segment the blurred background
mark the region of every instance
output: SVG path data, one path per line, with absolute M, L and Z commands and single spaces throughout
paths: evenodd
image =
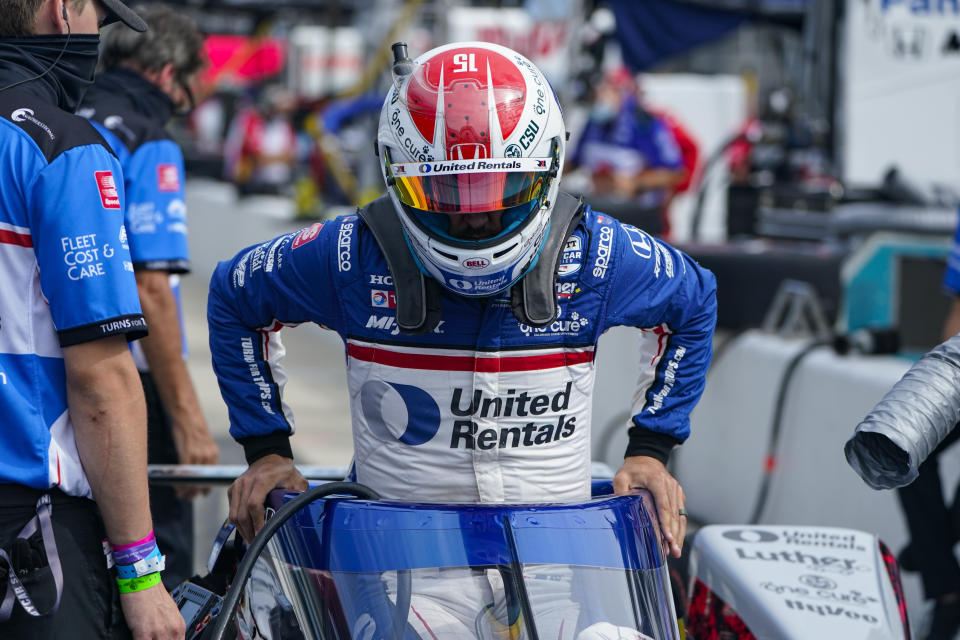
M 204 310 L 208 277 L 215 264 L 248 245 L 350 211 L 383 193 L 374 147 L 380 107 L 390 82 L 390 44 L 405 40 L 413 57 L 449 41 L 480 40 L 504 44 L 528 56 L 549 77 L 563 107 L 570 138 L 563 189 L 584 195 L 593 207 L 673 242 L 718 275 L 719 319 L 715 357 L 703 400 L 694 414 L 691 440 L 675 455 L 674 470 L 687 491 L 689 512 L 700 523 L 809 524 L 850 527 L 876 533 L 897 553 L 910 539 L 894 492 L 871 492 L 845 464 L 841 447 L 859 421 L 922 353 L 938 343 L 951 299 L 940 290 L 960 194 L 960 3 L 893 0 L 188 0 L 176 3 L 204 29 L 210 65 L 198 84 L 198 107 L 174 126 L 186 156 L 194 274 L 183 282 L 191 368 L 226 463 L 242 463 L 242 453 L 227 435 L 228 422 L 209 364 Z M 311 327 L 284 332 L 289 379 L 286 396 L 297 416 L 296 456 L 304 464 L 347 466 L 352 451 L 342 346 L 336 335 Z M 636 372 L 634 335 L 612 330 L 600 343 L 594 419 L 594 457 L 616 469 L 622 457 Z M 915 574 L 906 574 L 907 599 L 913 620 L 921 626 L 928 611 Z M 225 511 L 222 490 L 197 502 L 201 520 L 215 527 Z M 955 455 L 940 458 L 949 500 L 960 474 Z M 617 142 L 615 130 L 626 121 L 643 135 L 630 149 Z M 200 549 L 208 548 L 213 532 L 200 530 Z

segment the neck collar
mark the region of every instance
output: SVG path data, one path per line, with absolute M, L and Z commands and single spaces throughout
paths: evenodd
M 16 86 L 71 113 L 75 112 L 86 91 L 92 83 L 98 59 L 99 34 L 65 34 L 16 37 L 12 38 L 0 38 L 0 91 Z
M 151 120 L 165 123 L 174 115 L 175 106 L 171 98 L 156 85 L 141 74 L 135 71 L 121 67 L 116 67 L 106 70 L 97 76 L 96 84 L 98 88 L 116 95 L 122 95 L 138 113 Z

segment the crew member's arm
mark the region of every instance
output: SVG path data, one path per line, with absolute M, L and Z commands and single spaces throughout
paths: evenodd
M 337 292 L 331 274 L 337 271 L 330 263 L 336 252 L 325 251 L 356 236 L 357 222 L 337 221 L 314 225 L 295 234 L 289 234 L 241 251 L 233 260 L 220 263 L 212 276 L 208 307 L 208 321 L 211 353 L 222 396 L 229 410 L 231 435 L 243 446 L 249 469 L 229 488 L 230 518 L 245 539 L 250 540 L 264 523 L 263 501 L 271 489 L 278 488 L 304 490 L 308 484 L 294 467 L 290 436 L 294 430 L 293 416 L 282 397 L 285 375 L 282 368 L 283 347 L 279 339 L 279 328 L 311 321 L 335 329 L 341 324 Z
M 70 149 L 52 160 L 29 188 L 28 205 L 34 250 L 39 268 L 41 289 L 47 300 L 64 358 L 68 404 L 78 452 L 113 546 L 139 541 L 151 532 L 146 470 L 146 426 L 143 393 L 125 340 L 145 335 L 145 325 L 139 308 L 132 266 L 122 230 L 123 193 L 118 162 L 103 146 L 91 144 Z M 120 596 L 125 618 L 136 640 L 183 638 L 184 625 L 172 600 L 160 584 Z
M 63 348 L 66 371 L 67 399 L 78 451 L 110 541 L 114 546 L 127 544 L 143 539 L 152 531 L 146 471 L 146 418 L 144 398 L 139 378 L 124 337 L 116 335 Z M 121 595 L 128 623 L 136 638 L 182 638 L 185 628 L 176 606 L 160 583 L 145 590 Z
M 941 340 L 945 341 L 960 332 L 960 295 L 954 294 L 948 310 L 948 314 L 943 327 Z
M 632 187 L 634 195 L 648 190 L 663 189 L 673 191 L 687 179 L 688 173 L 683 164 L 682 152 L 674 135 L 665 122 L 657 116 L 651 115 L 654 120 L 649 126 L 649 130 L 641 141 L 640 150 L 646 159 L 645 168 L 632 177 Z
M 947 260 L 947 267 L 943 282 L 943 288 L 946 294 L 951 296 L 950 306 L 942 328 L 942 342 L 947 340 L 960 332 L 960 224 L 956 227 L 952 248 Z
M 612 324 L 630 325 L 643 328 L 643 369 L 634 398 L 625 462 L 614 477 L 614 488 L 620 494 L 634 487 L 645 487 L 653 493 L 661 524 L 673 555 L 680 556 L 687 520 L 679 513 L 686 503 L 682 487 L 665 468 L 671 450 L 689 436 L 689 415 L 702 393 L 712 352 L 712 341 L 716 320 L 716 286 L 714 276 L 684 254 L 632 227 L 618 230 L 618 258 L 608 320 Z
M 150 329 L 150 334 L 140 342 L 164 408 L 170 416 L 174 440 L 180 464 L 216 464 L 218 457 L 218 448 L 210 432 L 201 408 L 182 353 L 182 335 L 179 319 L 178 304 L 170 285 L 169 276 L 165 271 L 151 270 L 138 270 L 136 274 L 137 285 L 144 316 Z M 199 489 L 179 494 L 187 499 L 197 494 Z
M 218 457 L 218 449 L 206 422 L 184 359 L 182 333 L 178 301 L 171 286 L 169 274 L 187 273 L 189 267 L 182 153 L 172 140 L 161 138 L 143 143 L 131 155 L 125 166 L 125 180 L 127 195 L 127 231 L 142 310 L 150 329 L 150 335 L 139 341 L 163 406 L 170 418 L 173 439 L 180 464 L 215 464 Z M 203 491 L 199 489 L 178 489 L 178 495 L 189 498 Z M 152 221 L 143 223 L 144 212 L 152 212 Z

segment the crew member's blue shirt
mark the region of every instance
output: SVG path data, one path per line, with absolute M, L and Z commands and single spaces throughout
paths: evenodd
M 141 312 L 123 220 L 125 200 L 120 164 L 101 136 L 83 119 L 58 109 L 50 98 L 44 99 L 39 82 L 0 92 L 0 278 L 0 406 L 3 412 L 0 430 L 0 483 L 16 483 L 39 489 L 57 487 L 70 495 L 91 496 L 74 438 L 68 407 L 63 348 L 119 333 L 133 339 L 146 334 Z M 0 68 L 0 86 L 6 79 Z
M 90 119 L 115 152 L 122 166 L 127 199 L 125 220 L 134 268 L 138 270 L 159 270 L 171 273 L 171 286 L 179 305 L 179 274 L 189 272 L 189 264 L 183 158 L 180 148 L 164 128 L 174 109 L 169 98 L 152 83 L 136 72 L 118 68 L 102 72 L 88 92 L 79 113 Z M 149 368 L 140 350 L 134 345 L 134 356 L 140 371 Z M 183 353 L 186 358 L 186 342 L 184 337 Z

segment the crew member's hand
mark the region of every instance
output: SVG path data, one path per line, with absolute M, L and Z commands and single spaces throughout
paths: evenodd
M 624 463 L 614 476 L 613 485 L 616 494 L 624 494 L 635 488 L 645 488 L 651 492 L 655 501 L 661 526 L 671 554 L 675 557 L 680 557 L 686 529 L 687 519 L 684 511 L 682 516 L 681 511 L 685 505 L 685 494 L 679 483 L 667 470 L 663 463 L 654 458 L 646 456 L 634 456 L 625 458 Z
M 228 489 L 229 509 L 229 518 L 236 526 L 241 536 L 249 543 L 264 524 L 264 501 L 269 492 L 276 488 L 304 491 L 308 488 L 308 483 L 295 467 L 292 459 L 274 454 L 270 454 L 255 461 Z
M 161 583 L 142 591 L 120 595 L 121 606 L 128 626 L 132 633 L 134 640 L 182 640 L 185 636 L 185 623 L 175 603 Z
M 186 465 L 199 465 L 216 464 L 219 456 L 219 450 L 203 416 L 198 410 L 172 420 L 172 434 L 178 457 L 179 463 Z M 177 497 L 189 500 L 198 495 L 204 495 L 210 492 L 210 488 L 185 486 L 176 488 Z

